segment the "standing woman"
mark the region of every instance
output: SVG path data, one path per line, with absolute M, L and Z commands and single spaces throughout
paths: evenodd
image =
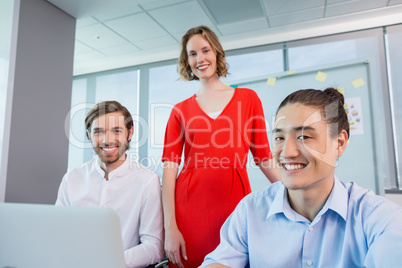
M 165 233 L 165 250 L 170 262 L 170 267 L 198 267 L 202 262 L 206 254 L 212 251 L 219 243 L 219 231 L 221 226 L 242 198 L 251 192 L 246 169 L 248 153 L 251 149 L 255 162 L 271 182 L 280 180 L 279 173 L 274 164 L 268 142 L 265 121 L 261 102 L 256 93 L 249 89 L 229 87 L 220 81 L 220 77 L 227 75 L 227 64 L 225 60 L 225 54 L 217 36 L 207 27 L 201 26 L 188 30 L 182 39 L 181 55 L 178 64 L 178 72 L 184 81 L 200 80 L 198 92 L 190 98 L 174 106 L 166 128 L 164 150 L 162 159 L 164 166 L 162 187 Z M 176 180 L 183 150 L 184 145 L 184 163 L 183 168 Z

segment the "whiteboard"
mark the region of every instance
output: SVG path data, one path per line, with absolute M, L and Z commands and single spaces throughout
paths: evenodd
M 335 65 L 330 65 L 300 70 L 286 72 L 242 81 L 238 81 L 237 86 L 249 88 L 257 92 L 263 104 L 264 112 L 267 122 L 270 143 L 272 143 L 272 132 L 276 110 L 284 98 L 291 93 L 300 89 L 305 89 L 310 88 L 323 90 L 328 87 L 340 88 L 344 88 L 344 95 L 347 104 L 349 99 L 360 101 L 362 111 L 358 111 L 359 119 L 359 129 L 360 134 L 351 135 L 346 149 L 343 155 L 339 158 L 339 162 L 335 170 L 335 174 L 340 180 L 347 181 L 353 181 L 362 187 L 371 189 L 378 194 L 376 169 L 374 135 L 372 129 L 373 121 L 370 94 L 369 62 L 361 60 Z M 249 160 L 248 173 L 253 191 L 266 187 L 269 183 L 260 170 Z M 357 123 L 355 118 L 351 118 L 350 122 Z M 268 86 L 267 82 L 268 77 L 272 77 Z M 351 115 L 352 110 L 349 105 L 349 115 Z M 321 76 L 317 74 L 320 72 Z

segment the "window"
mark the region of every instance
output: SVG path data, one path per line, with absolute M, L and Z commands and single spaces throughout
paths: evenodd
M 267 76 L 270 74 L 284 71 L 283 60 L 283 51 L 277 46 L 273 46 L 269 47 L 264 47 L 258 48 L 263 51 L 256 52 L 244 53 L 237 55 L 231 55 L 228 52 L 227 60 L 229 67 L 229 74 L 226 78 L 222 78 L 222 81 L 226 83 L 236 82 L 241 80 L 248 79 L 252 77 Z
M 86 115 L 95 104 L 102 101 L 115 100 L 119 102 L 129 110 L 132 115 L 135 122 L 138 122 L 138 103 L 138 71 L 136 70 L 120 70 L 76 77 L 73 82 L 72 101 L 70 115 L 69 158 L 68 168 L 70 169 L 78 166 L 94 157 L 94 152 L 90 143 L 85 134 L 85 127 L 84 122 Z M 131 147 L 129 153 L 135 153 L 137 148 Z M 135 123 L 134 130 L 139 129 Z M 135 133 L 133 141 L 135 140 Z
M 89 111 L 91 109 L 91 105 L 87 104 L 87 80 L 89 79 L 83 78 L 73 80 L 72 99 L 72 107 L 66 121 L 68 117 L 70 119 L 69 142 L 68 169 L 76 167 L 85 162 L 86 157 L 85 155 L 91 156 L 92 151 L 90 142 L 86 139 L 85 132 L 85 128 L 84 123 L 86 115 Z
M 176 70 L 176 63 L 159 67 L 151 68 L 149 76 L 149 134 L 150 132 L 148 143 L 148 164 L 162 179 L 162 166 L 161 160 L 163 149 L 165 130 L 171 111 L 174 105 L 190 97 L 197 92 L 199 87 L 198 82 L 194 81 L 186 82 L 178 78 L 180 77 Z
M 333 63 L 341 62 L 358 58 L 357 41 L 355 40 L 343 40 L 341 41 L 332 42 L 293 47 L 289 48 L 288 52 L 289 58 L 289 70 L 293 70 L 310 67 L 318 66 Z
M 375 29 L 315 38 L 304 40 L 290 42 L 287 44 L 288 50 L 288 56 L 289 70 L 297 70 L 337 63 L 345 63 L 359 60 L 367 62 L 369 71 L 367 84 L 369 84 L 371 102 L 373 131 L 375 138 L 376 173 L 377 189 L 379 194 L 384 193 L 384 188 L 388 188 L 395 184 L 396 177 L 395 170 L 395 164 L 394 147 L 392 133 L 386 130 L 392 127 L 389 118 L 389 113 L 387 87 L 386 65 L 384 49 L 383 34 L 383 28 Z

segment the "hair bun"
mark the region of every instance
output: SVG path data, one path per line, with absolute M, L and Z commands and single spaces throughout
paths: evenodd
M 343 105 L 344 103 L 344 95 L 340 93 L 337 89 L 333 88 L 328 88 L 324 90 L 325 93 L 333 99 L 338 99 Z

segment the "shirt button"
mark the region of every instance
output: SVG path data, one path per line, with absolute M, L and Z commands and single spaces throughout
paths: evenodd
M 309 227 L 308 229 L 311 233 L 312 232 L 314 228 L 313 227 Z
M 307 260 L 307 265 L 310 266 L 314 263 L 310 260 Z

